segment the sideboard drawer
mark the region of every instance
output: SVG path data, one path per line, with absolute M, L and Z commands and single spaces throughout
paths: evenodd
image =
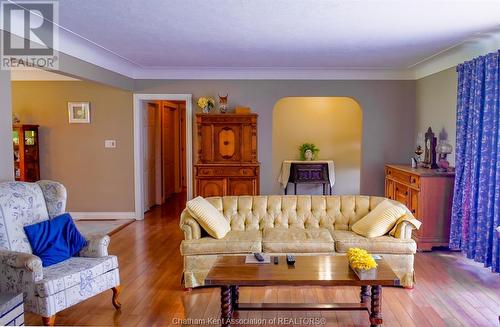
M 232 177 L 232 176 L 239 177 L 237 176 L 246 177 L 255 177 L 257 173 L 255 168 L 245 167 L 226 167 L 223 166 L 219 167 L 197 167 L 197 175 L 201 177 L 202 175 L 207 177 L 212 176 L 225 176 Z
M 419 176 L 403 171 L 390 168 L 386 168 L 386 176 L 395 180 L 396 181 L 404 183 L 412 186 L 417 188 L 420 187 L 420 180 Z

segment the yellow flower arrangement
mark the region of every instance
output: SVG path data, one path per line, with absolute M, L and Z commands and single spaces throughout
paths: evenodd
M 210 107 L 214 107 L 215 103 L 215 100 L 211 97 L 200 97 L 197 101 L 197 103 L 198 107 L 202 109 L 207 107 L 212 108 Z
M 351 267 L 355 269 L 364 270 L 369 270 L 377 267 L 377 263 L 373 258 L 366 250 L 358 248 L 350 248 L 347 253 L 348 259 Z

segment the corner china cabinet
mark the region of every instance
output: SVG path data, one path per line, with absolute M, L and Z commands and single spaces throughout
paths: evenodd
M 39 152 L 38 125 L 14 124 L 12 133 L 14 156 L 14 172 L 16 181 L 34 182 L 40 180 Z

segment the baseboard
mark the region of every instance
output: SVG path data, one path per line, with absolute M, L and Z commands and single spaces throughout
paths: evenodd
M 110 219 L 114 220 L 119 219 L 136 219 L 135 214 L 135 212 L 70 212 L 71 215 L 73 219 L 86 220 L 84 219 L 103 220 Z

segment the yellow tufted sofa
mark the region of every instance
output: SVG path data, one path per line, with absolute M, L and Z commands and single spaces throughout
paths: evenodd
M 272 196 L 232 196 L 207 198 L 230 222 L 231 230 L 223 239 L 215 239 L 205 232 L 187 210 L 182 211 L 179 227 L 183 230 L 185 239 L 181 243 L 180 250 L 184 260 L 184 268 L 183 275 L 185 287 L 189 288 L 203 286 L 205 277 L 218 256 L 223 255 L 242 255 L 254 252 L 262 252 L 273 254 L 315 255 L 319 254 L 342 255 L 351 247 L 361 247 L 374 254 L 382 255 L 399 277 L 403 286 L 414 287 L 414 271 L 413 266 L 416 243 L 411 237 L 413 225 L 407 222 L 402 222 L 402 232 L 399 239 L 388 235 L 370 239 L 358 235 L 349 230 L 351 226 L 386 198 L 371 196 L 322 196 L 296 195 L 282 196 Z M 402 204 L 394 201 L 394 204 L 404 207 L 409 218 L 413 218 L 411 212 Z

